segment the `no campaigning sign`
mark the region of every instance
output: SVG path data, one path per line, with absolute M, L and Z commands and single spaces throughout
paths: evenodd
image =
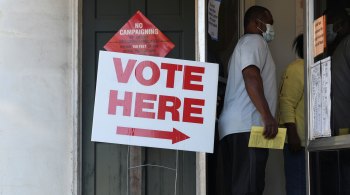
M 127 23 L 110 39 L 104 47 L 108 51 L 147 55 L 165 57 L 175 46 L 156 26 L 139 11 L 137 11 L 135 15 L 131 17 Z
M 152 147 L 173 149 L 202 152 L 213 152 L 215 125 L 218 70 L 218 64 L 140 55 L 104 51 L 100 51 L 99 58 L 92 135 L 92 141 L 131 145 Z

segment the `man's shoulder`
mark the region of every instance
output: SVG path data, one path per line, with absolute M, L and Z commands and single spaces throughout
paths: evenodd
M 344 42 L 345 42 L 347 46 L 350 46 L 350 34 L 348 35 L 344 38 Z
M 349 46 L 350 40 L 350 34 L 348 35 L 347 35 L 341 39 L 341 40 L 337 47 L 339 47 L 339 45 L 342 45 Z M 345 46 L 340 46 L 343 47 Z
M 266 41 L 265 41 L 261 35 L 257 34 L 244 34 L 240 39 L 237 45 L 247 47 L 252 47 L 256 48 L 261 47 L 266 47 L 267 45 Z
M 344 38 L 349 41 L 350 41 L 350 34 L 349 34 Z
M 333 54 L 332 53 L 332 57 L 333 59 L 338 57 L 339 56 L 343 56 L 343 52 L 348 55 L 348 52 L 350 48 L 350 34 L 346 36 L 345 36 L 336 47 L 336 48 Z M 346 56 L 345 54 L 344 56 Z

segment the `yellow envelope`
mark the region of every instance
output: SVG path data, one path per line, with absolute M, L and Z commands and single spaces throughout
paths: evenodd
M 266 148 L 279 149 L 283 149 L 285 141 L 286 135 L 286 128 L 278 128 L 278 132 L 275 138 L 273 139 L 266 139 L 263 135 L 264 127 L 258 126 L 252 126 L 249 142 L 248 147 Z

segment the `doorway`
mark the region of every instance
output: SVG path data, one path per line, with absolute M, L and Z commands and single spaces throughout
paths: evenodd
M 218 95 L 222 97 L 222 102 L 224 97 L 225 87 L 225 79 L 227 76 L 227 63 L 236 43 L 243 32 L 243 21 L 244 13 L 250 6 L 257 5 L 264 6 L 270 10 L 274 18 L 274 25 L 276 32 L 275 40 L 268 44 L 276 65 L 277 75 L 277 81 L 281 82 L 281 77 L 288 64 L 297 58 L 292 48 L 292 44 L 295 37 L 299 34 L 303 32 L 304 25 L 303 20 L 304 13 L 302 0 L 289 0 L 285 1 L 273 0 L 269 1 L 259 0 L 245 0 L 243 1 L 221 1 L 219 17 L 219 41 L 211 40 L 208 35 L 208 61 L 215 62 L 220 64 L 220 78 Z M 281 195 L 285 194 L 284 171 L 283 152 L 280 150 L 270 150 L 270 153 L 266 170 L 266 181 L 264 194 L 273 195 Z M 218 194 L 221 188 L 219 184 L 222 183 L 216 178 L 216 185 L 213 185 L 215 174 L 220 174 L 221 170 L 214 167 L 220 167 L 220 156 L 217 156 L 217 147 L 215 147 L 215 154 L 207 154 L 208 167 L 207 172 L 208 176 L 207 183 L 208 194 Z M 220 113 L 220 104 L 218 110 L 218 116 Z M 216 146 L 218 141 L 216 138 Z
M 218 92 L 218 97 L 220 97 L 219 104 L 217 108 L 217 117 L 219 117 L 222 108 L 226 85 L 227 71 L 227 66 L 229 58 L 237 42 L 240 35 L 240 7 L 242 3 L 241 1 L 231 0 L 221 1 L 219 8 L 218 22 L 217 35 L 217 39 L 207 35 L 207 61 L 210 62 L 219 64 L 219 75 Z M 215 195 L 222 194 L 223 184 L 224 182 L 220 181 L 221 176 L 225 170 L 222 169 L 222 164 L 224 159 L 218 151 L 219 149 L 218 145 L 219 141 L 218 128 L 215 129 L 214 154 L 206 154 L 207 166 L 206 173 L 207 171 L 207 195 Z M 207 1 L 207 8 L 208 6 L 209 1 Z

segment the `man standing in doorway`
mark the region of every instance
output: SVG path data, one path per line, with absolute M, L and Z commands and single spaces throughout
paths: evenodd
M 350 17 L 344 7 L 335 7 L 335 8 L 327 10 L 327 39 L 328 51 L 331 56 L 331 79 L 332 107 L 331 105 L 332 115 L 331 127 L 335 135 L 349 134 L 350 126 L 350 111 L 349 113 L 350 105 Z M 325 170 L 323 172 L 325 173 L 327 185 L 325 186 L 327 191 L 331 188 L 327 187 L 331 186 L 342 194 L 350 194 L 350 149 L 343 149 L 337 153 L 339 162 L 335 165 L 336 160 L 328 158 L 322 163 L 326 162 L 328 166 L 324 166 Z M 338 175 L 334 175 L 339 178 L 331 178 L 338 169 L 339 171 Z M 328 183 L 334 184 L 332 185 L 328 185 Z
M 269 10 L 260 6 L 252 6 L 246 12 L 244 18 L 244 26 L 245 34 L 240 38 L 230 59 L 229 64 L 229 71 L 223 109 L 219 122 L 220 147 L 223 154 L 224 171 L 223 176 L 225 195 L 262 195 L 265 184 L 265 170 L 268 154 L 268 149 L 256 148 L 248 148 L 251 126 L 264 126 L 264 136 L 269 139 L 274 138 L 277 133 L 277 123 L 274 117 L 276 107 L 277 95 L 275 65 L 270 52 L 267 42 L 272 41 L 274 37 L 273 22 L 273 18 Z
M 332 128 L 335 135 L 341 134 L 341 129 L 350 129 L 350 114 L 349 110 L 350 106 L 350 49 L 350 17 L 345 9 L 341 8 L 335 8 L 327 11 L 327 36 L 328 54 L 331 55 L 332 62 L 331 71 L 332 99 Z

